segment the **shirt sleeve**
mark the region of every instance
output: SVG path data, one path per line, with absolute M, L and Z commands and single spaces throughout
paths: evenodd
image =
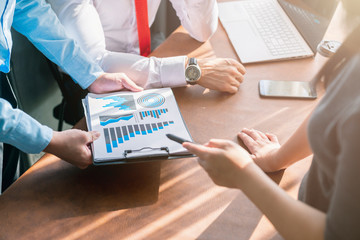
M 181 24 L 189 33 L 192 37 L 199 41 L 203 42 L 209 39 L 215 32 L 217 28 L 218 24 L 218 8 L 216 0 L 170 0 L 181 22 Z
M 39 153 L 49 144 L 52 137 L 53 131 L 49 127 L 42 125 L 34 119 L 22 111 L 18 109 L 13 109 L 9 103 L 5 100 L 0 98 L 0 141 L 14 146 L 23 151 L 27 153 Z
M 186 86 L 185 73 L 185 64 L 186 56 L 162 58 L 150 57 L 152 58 L 143 57 L 135 54 L 111 51 L 106 50 L 105 37 L 103 27 L 101 23 L 99 14 L 95 8 L 92 2 L 81 0 L 66 1 L 62 0 L 49 0 L 49 2 L 56 13 L 61 23 L 65 26 L 67 34 L 76 40 L 84 51 L 88 53 L 96 63 L 98 63 L 105 72 L 123 72 L 138 85 L 144 87 L 145 89 L 152 88 Z M 109 1 L 103 4 L 112 4 Z
M 13 22 L 14 29 L 26 36 L 43 54 L 58 65 L 65 71 L 70 74 L 75 81 L 84 89 L 90 86 L 103 72 L 100 66 L 91 60 L 81 49 L 75 42 L 66 35 L 64 28 L 51 8 L 44 0 L 34 0 L 30 1 L 26 0 L 18 0 L 16 4 Z
M 135 54 L 106 51 L 99 63 L 106 72 L 124 72 L 131 79 L 139 85 L 146 89 L 153 88 L 185 86 L 187 84 L 185 78 L 185 66 L 186 56 L 180 56 L 163 58 L 149 57 L 151 58 L 143 57 Z
M 360 105 L 359 99 L 357 99 L 357 103 L 353 105 L 349 115 L 339 124 L 337 132 L 338 137 L 337 140 L 340 146 L 338 157 L 338 165 L 335 174 L 335 180 L 333 193 L 327 214 L 325 235 L 325 239 L 360 239 L 360 230 L 359 226 L 360 220 L 360 206 L 359 202 L 360 198 L 360 187 L 357 185 L 360 181 L 360 149 L 359 144 L 360 130 L 359 126 L 360 120 L 360 113 L 358 109 Z

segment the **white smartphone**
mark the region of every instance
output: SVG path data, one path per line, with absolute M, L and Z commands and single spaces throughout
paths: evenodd
M 295 81 L 288 81 L 268 80 L 259 80 L 259 92 L 261 97 L 270 97 L 293 98 L 297 98 L 316 99 L 317 97 L 316 89 L 313 86 L 311 82 Z

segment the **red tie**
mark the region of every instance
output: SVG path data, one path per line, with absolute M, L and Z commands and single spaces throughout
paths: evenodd
M 140 54 L 143 56 L 148 56 L 150 53 L 151 38 L 150 37 L 150 30 L 148 21 L 148 17 L 147 0 L 135 0 L 135 5 L 137 22 L 138 36 L 139 40 Z

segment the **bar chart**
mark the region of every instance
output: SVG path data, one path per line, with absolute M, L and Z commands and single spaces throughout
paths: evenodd
M 145 111 L 141 111 L 140 110 L 139 115 L 141 119 L 142 120 L 148 117 L 156 118 L 159 119 L 162 114 L 166 114 L 168 111 L 167 107 L 162 109 L 151 110 Z
M 127 125 L 109 128 L 103 128 L 105 140 L 106 149 L 107 153 L 113 153 L 113 148 L 117 148 L 119 145 L 131 140 L 132 138 L 136 138 L 137 135 L 146 135 L 153 134 L 166 128 L 175 123 L 172 121 L 164 121 L 162 122 L 151 123 L 143 124 L 139 124 Z

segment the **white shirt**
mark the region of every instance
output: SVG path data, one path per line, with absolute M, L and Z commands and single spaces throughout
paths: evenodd
M 54 10 L 65 27 L 68 34 L 76 40 L 87 53 L 100 64 L 104 71 L 109 72 L 124 72 L 136 83 L 146 88 L 173 87 L 186 85 L 185 74 L 185 66 L 186 56 L 181 56 L 166 58 L 157 58 L 153 57 L 149 58 L 139 56 L 139 49 L 136 16 L 134 0 L 47 0 L 51 5 Z M 205 41 L 210 38 L 215 31 L 218 23 L 218 11 L 216 0 L 170 0 L 182 24 L 192 37 L 199 41 Z M 154 21 L 161 0 L 148 0 L 148 9 L 149 25 L 151 26 Z

